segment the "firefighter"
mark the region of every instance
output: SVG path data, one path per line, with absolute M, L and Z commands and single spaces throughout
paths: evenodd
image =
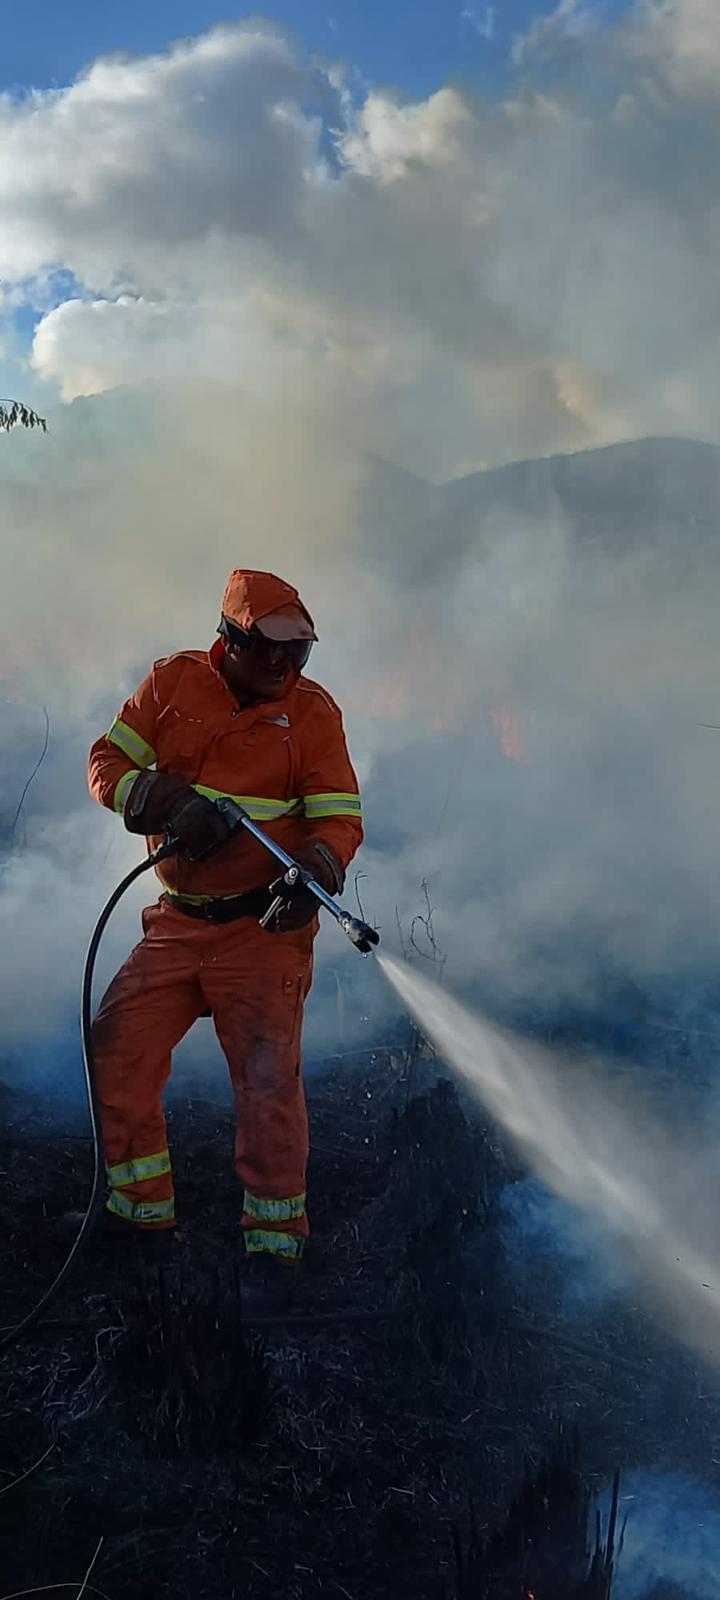
M 172 1051 L 198 1017 L 211 1014 L 229 1069 L 236 1107 L 235 1168 L 243 1190 L 241 1226 L 245 1252 L 275 1277 L 280 1267 L 297 1267 L 308 1232 L 305 1192 L 308 1128 L 301 1068 L 301 1034 L 304 1004 L 311 984 L 317 901 L 302 885 L 265 930 L 258 922 L 271 904 L 272 859 L 244 829 L 231 837 L 213 799 L 229 794 L 332 895 L 341 894 L 347 867 L 363 838 L 358 784 L 347 751 L 340 711 L 324 688 L 302 675 L 316 637 L 313 621 L 295 589 L 270 573 L 236 569 L 226 585 L 217 640 L 209 652 L 188 649 L 158 661 L 89 755 L 89 786 L 94 799 L 121 815 L 128 831 L 145 836 L 151 851 L 170 833 L 179 842 L 179 853 L 156 866 L 162 896 L 142 914 L 143 938 L 115 977 L 100 1005 L 92 1031 L 110 1192 L 100 1226 L 117 1237 L 168 1235 L 175 1225 L 173 1182 L 161 1096 L 170 1074 Z

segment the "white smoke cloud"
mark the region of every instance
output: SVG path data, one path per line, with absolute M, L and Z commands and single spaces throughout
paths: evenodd
M 499 991 L 563 995 L 587 988 L 593 955 L 644 973 L 716 952 L 719 904 L 713 874 L 718 746 L 695 725 L 714 719 L 718 567 L 711 539 L 687 531 L 689 561 L 632 519 L 648 463 L 639 455 L 594 543 L 577 544 L 574 515 L 548 479 L 484 500 L 484 478 L 442 495 L 436 481 L 498 464 L 653 434 L 719 439 L 718 127 L 699 85 L 698 40 L 704 27 L 706 63 L 720 50 L 720 14 L 679 0 L 635 7 L 631 20 L 593 30 L 598 76 L 582 46 L 589 7 L 560 7 L 552 25 L 576 30 L 572 58 L 535 30 L 522 53 L 523 83 L 494 105 L 453 84 L 417 103 L 378 89 L 359 98 L 340 67 L 310 60 L 298 42 L 267 22 L 222 27 L 152 57 L 100 60 L 71 86 L 0 100 L 0 269 L 9 308 L 36 307 L 31 394 L 52 416 L 48 438 L 2 438 L 2 684 L 30 730 L 50 704 L 55 755 L 36 781 L 27 807 L 27 851 L 0 892 L 6 939 L 37 904 L 37 854 L 47 850 L 72 902 L 73 828 L 83 840 L 102 825 L 84 791 L 84 749 L 155 656 L 210 641 L 226 571 L 236 563 L 274 567 L 302 586 L 322 628 L 315 669 L 342 702 L 369 802 L 368 903 L 387 929 L 417 907 L 419 878 L 428 873 L 456 981 L 496 977 Z M 26 771 L 9 734 L 7 813 Z M 25 980 L 20 962 L 7 973 L 7 1029 Z M 665 496 L 677 523 L 676 457 L 668 448 Z M 70 815 L 69 833 L 52 833 L 57 784 Z M 79 927 L 100 897 L 98 877 L 76 917 Z M 53 975 L 44 1016 L 56 1016 L 59 1002 Z
M 689 106 L 700 97 L 705 103 L 717 101 L 720 90 L 720 39 L 717 10 L 712 0 L 647 0 L 647 4 L 635 7 L 635 16 L 629 30 L 631 45 L 636 51 L 638 60 L 656 72 L 661 85 L 672 90 L 675 95 Z
M 678 1593 L 692 1595 L 698 1600 L 713 1600 L 720 1578 L 717 1532 L 720 1514 L 720 1501 L 715 1487 L 685 1473 L 657 1470 L 652 1472 L 636 1471 L 622 1481 L 620 1513 L 627 1520 L 622 1549 L 618 1557 L 614 1587 L 618 1600 L 639 1600 L 669 1584 L 678 1586 Z

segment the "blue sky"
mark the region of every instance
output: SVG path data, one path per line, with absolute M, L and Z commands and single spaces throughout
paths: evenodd
M 554 11 L 555 0 L 428 0 L 321 0 L 278 0 L 260 12 L 296 29 L 312 48 L 348 58 L 370 83 L 395 84 L 411 95 L 424 95 L 436 89 L 451 76 L 462 72 L 487 93 L 505 80 L 512 36 L 525 31 L 534 17 Z M 216 0 L 125 0 L 125 4 L 88 5 L 87 0 L 69 0 L 60 8 L 49 0 L 25 0 L 4 30 L 0 88 L 63 86 L 97 55 L 121 49 L 142 54 L 160 49 L 177 36 L 196 34 L 217 22 L 251 15 L 256 8 L 220 9 Z M 604 0 L 596 7 L 605 17 L 617 14 L 627 0 Z

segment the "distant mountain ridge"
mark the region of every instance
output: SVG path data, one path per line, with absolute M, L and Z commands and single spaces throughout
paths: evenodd
M 440 486 L 444 509 L 458 509 L 469 500 L 484 508 L 505 503 L 535 514 L 544 507 L 561 505 L 567 513 L 578 517 L 597 516 L 600 507 L 648 515 L 657 512 L 685 513 L 690 508 L 704 513 L 720 493 L 720 447 L 700 441 L 670 438 L 649 438 L 585 451 L 526 460 L 454 480 Z
M 649 438 L 599 448 L 520 461 L 436 485 L 386 463 L 375 460 L 361 515 L 366 537 L 386 561 L 407 562 L 408 549 L 415 549 L 419 569 L 413 575 L 422 581 L 433 567 L 461 555 L 483 533 L 500 535 L 504 527 L 537 526 L 538 532 L 561 519 L 576 539 L 602 543 L 607 550 L 626 548 L 634 539 L 669 538 L 677 545 L 685 535 L 694 548 L 720 533 L 720 447 L 703 441 L 673 438 Z

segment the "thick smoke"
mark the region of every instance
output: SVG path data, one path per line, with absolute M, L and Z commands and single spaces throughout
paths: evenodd
M 517 82 L 500 104 L 453 85 L 414 105 L 377 90 L 358 98 L 342 69 L 315 62 L 269 22 L 222 28 L 151 58 L 98 61 L 72 86 L 1 102 L 0 266 L 9 314 L 23 302 L 38 312 L 31 371 L 9 373 L 51 419 L 49 436 L 2 439 L 3 870 L 0 883 L 2 1036 L 7 1045 L 53 1030 L 73 1010 L 84 939 L 105 892 L 136 855 L 118 823 L 94 809 L 83 787 L 86 747 L 157 655 L 211 641 L 226 571 L 237 563 L 276 568 L 301 586 L 323 634 L 312 668 L 342 703 L 367 802 L 364 904 L 392 940 L 396 905 L 407 929 L 427 878 L 454 986 L 478 986 L 501 1006 L 596 1001 L 609 974 L 649 980 L 717 964 L 720 922 L 714 798 L 720 774 L 717 698 L 717 456 L 688 440 L 717 437 L 717 94 L 694 49 L 700 0 L 636 7 L 631 21 L 594 31 L 575 25 L 585 8 L 566 7 L 516 49 Z M 11 840 L 8 826 L 43 732 L 43 704 L 51 715 L 51 748 Z M 660 433 L 661 443 L 490 472 L 486 468 Z M 108 971 L 137 930 L 136 903 L 119 913 L 103 958 Z M 354 956 L 327 934 L 327 958 L 342 974 Z M 711 13 L 704 59 L 720 50 L 720 21 Z
M 691 1477 L 664 1471 L 646 1472 L 635 1472 L 623 1480 L 621 1495 L 621 1515 L 626 1517 L 626 1529 L 613 1588 L 618 1600 L 646 1600 L 662 1582 L 676 1585 L 678 1592 L 692 1600 L 715 1600 L 720 1583 L 720 1497 L 717 1490 Z
M 627 1262 L 618 1250 L 616 1241 L 600 1220 L 579 1211 L 576 1206 L 547 1190 L 537 1179 L 530 1177 L 509 1185 L 503 1190 L 500 1198 L 503 1241 L 509 1266 L 516 1280 L 532 1289 L 543 1272 L 562 1270 L 562 1310 L 570 1317 L 591 1315 L 610 1300 L 624 1295 L 631 1280 Z

